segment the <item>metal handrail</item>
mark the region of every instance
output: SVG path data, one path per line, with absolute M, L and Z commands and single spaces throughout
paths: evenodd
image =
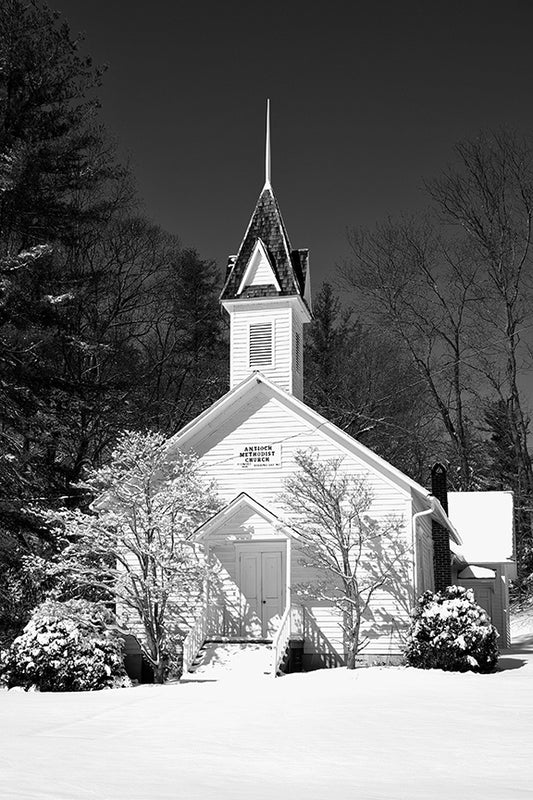
M 220 625 L 220 621 L 217 613 L 222 611 L 222 617 L 224 621 L 225 609 L 209 603 L 202 607 L 201 612 L 195 621 L 184 640 L 182 648 L 182 670 L 183 674 L 188 672 L 204 643 L 216 630 Z
M 273 668 L 272 673 L 273 677 L 277 677 L 277 672 L 283 656 L 285 649 L 290 638 L 291 628 L 291 608 L 290 603 L 286 607 L 285 611 L 282 617 L 280 625 L 273 639 L 272 645 L 273 655 Z
M 207 606 L 205 606 L 189 631 L 183 642 L 183 664 L 182 666 L 183 674 L 187 673 L 191 667 L 206 638 L 208 623 L 208 619 L 209 615 Z

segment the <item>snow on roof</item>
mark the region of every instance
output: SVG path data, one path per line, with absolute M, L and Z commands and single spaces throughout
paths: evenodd
M 242 492 L 226 505 L 201 524 L 196 530 L 193 536 L 193 540 L 199 540 L 212 531 L 219 524 L 225 520 L 233 513 L 246 506 L 272 524 L 276 528 L 285 532 L 289 537 L 300 538 L 297 532 L 282 522 L 283 521 L 271 511 L 245 492 Z
M 494 579 L 497 573 L 493 570 L 488 568 L 475 565 L 469 565 L 458 574 L 458 578 L 463 579 Z
M 449 517 L 463 540 L 462 552 L 469 562 L 478 563 L 506 562 L 514 559 L 513 496 L 511 492 L 493 491 L 489 492 L 448 492 Z

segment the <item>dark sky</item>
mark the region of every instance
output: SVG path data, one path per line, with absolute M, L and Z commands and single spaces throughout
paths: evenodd
M 528 0 L 443 2 L 406 0 L 303 3 L 298 0 L 182 3 L 177 0 L 51 0 L 51 5 L 65 16 L 74 33 L 85 32 L 85 52 L 109 67 L 101 95 L 103 120 L 131 161 L 148 216 L 224 268 L 228 254 L 236 252 L 263 183 L 265 98 L 272 98 L 272 180 L 293 247 L 309 247 L 315 288 L 323 279 L 334 278 L 335 266 L 346 255 L 346 227 L 372 224 L 390 214 L 420 209 L 424 206 L 423 183 L 451 161 L 454 141 L 475 135 L 482 128 L 512 127 L 526 134 L 533 128 L 533 61 L 531 53 L 533 6 Z

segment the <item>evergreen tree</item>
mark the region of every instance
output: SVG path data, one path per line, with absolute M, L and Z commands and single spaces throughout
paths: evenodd
M 154 325 L 146 344 L 148 361 L 154 368 L 147 386 L 148 393 L 147 412 L 153 425 L 171 435 L 220 397 L 228 389 L 228 348 L 218 300 L 220 288 L 220 275 L 214 262 L 201 259 L 196 250 L 188 249 L 172 255 L 165 279 L 158 294 L 158 314 L 154 316 Z
M 226 383 L 224 335 L 216 299 L 218 276 L 214 263 L 202 261 L 194 251 L 184 251 L 179 242 L 136 213 L 136 201 L 127 172 L 116 163 L 113 150 L 97 120 L 97 92 L 103 74 L 80 51 L 66 24 L 42 3 L 7 0 L 0 8 L 0 546 L 4 551 L 4 567 L 12 571 L 2 577 L 22 587 L 20 568 L 22 553 L 55 549 L 44 527 L 24 511 L 31 501 L 48 507 L 84 505 L 85 495 L 75 487 L 90 468 L 104 464 L 121 429 L 151 426 L 172 433 L 223 393 Z M 0 621 L 9 616 L 12 626 L 24 624 L 30 604 L 39 599 L 39 590 L 29 586 L 24 599 L 19 592 L 17 620 L 0 596 Z
M 0 9 L 0 175 L 2 191 L 0 203 L 0 252 L 4 255 L 13 255 L 26 248 L 52 241 L 70 242 L 78 236 L 79 226 L 100 220 L 106 204 L 101 198 L 89 203 L 83 194 L 102 186 L 103 181 L 117 178 L 117 169 L 102 131 L 97 125 L 95 113 L 98 104 L 91 92 L 100 85 L 102 71 L 93 67 L 91 60 L 78 52 L 79 40 L 72 39 L 68 26 L 59 22 L 59 16 L 40 3 L 5 0 Z
M 18 568 L 21 552 L 46 546 L 46 532 L 22 511 L 30 500 L 56 504 L 64 494 L 73 492 L 57 458 L 57 441 L 70 439 L 64 409 L 71 407 L 72 393 L 61 356 L 69 336 L 66 310 L 77 288 L 66 268 L 75 245 L 95 231 L 124 198 L 124 172 L 115 163 L 113 153 L 96 121 L 97 100 L 91 93 L 100 84 L 101 72 L 78 52 L 78 44 L 56 15 L 39 3 L 8 0 L 0 5 L 0 537 L 3 550 L 2 569 Z M 18 608 L 24 608 L 24 599 L 19 597 Z
M 486 431 L 489 436 L 486 446 L 487 459 L 486 478 L 488 489 L 503 491 L 512 491 L 514 495 L 515 517 L 515 531 L 517 543 L 519 573 L 522 579 L 521 589 L 526 592 L 530 592 L 533 584 L 533 543 L 530 524 L 531 512 L 527 495 L 521 481 L 522 475 L 519 464 L 519 456 L 514 445 L 514 438 L 510 418 L 510 404 L 501 399 L 489 405 L 485 413 Z M 529 429 L 529 418 L 525 424 Z

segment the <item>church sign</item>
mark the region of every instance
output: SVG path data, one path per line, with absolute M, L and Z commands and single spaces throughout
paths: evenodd
M 244 468 L 254 468 L 277 467 L 281 467 L 281 443 L 248 443 L 235 449 L 234 455 L 238 465 Z

